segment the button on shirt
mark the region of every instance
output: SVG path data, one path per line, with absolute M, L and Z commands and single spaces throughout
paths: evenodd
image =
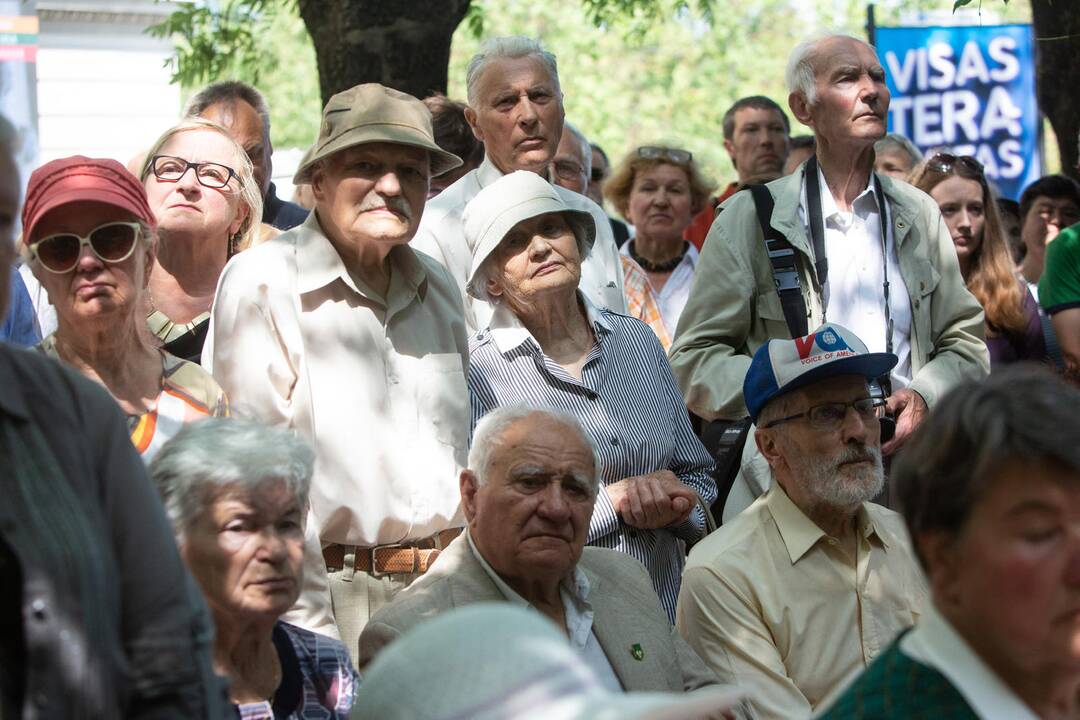
M 690 427 L 688 415 L 665 354 L 655 334 L 641 321 L 593 306 L 579 293 L 596 340 L 583 366 L 580 381 L 542 352 L 535 338 L 505 306 L 497 306 L 489 330 L 473 336 L 468 380 L 473 427 L 483 415 L 498 407 L 522 404 L 563 410 L 577 417 L 601 457 L 601 484 L 609 485 L 625 478 L 667 469 L 699 494 L 707 507 L 716 497 L 716 486 L 710 475 L 714 463 Z M 588 544 L 625 551 L 645 566 L 669 618 L 673 620 L 685 550 L 684 542 L 698 540 L 704 529 L 704 515 L 698 507 L 684 524 L 653 530 L 638 530 L 623 523 L 605 491 L 599 492 L 590 524 Z
M 698 249 L 692 244 L 688 244 L 687 251 L 660 290 L 652 289 L 656 296 L 664 326 L 669 336 L 673 336 L 677 327 L 679 318 L 687 302 L 694 278 L 694 273 L 699 255 Z M 620 253 L 630 258 L 630 242 L 622 246 Z
M 857 551 L 855 559 L 806 516 L 777 484 L 741 514 L 695 546 L 689 557 L 679 599 L 677 628 L 694 650 L 719 674 L 728 673 L 747 691 L 761 718 L 806 718 L 826 698 L 888 647 L 899 633 L 914 624 L 927 601 L 925 582 L 913 556 L 901 516 L 880 506 L 865 502 L 857 514 Z
M 461 525 L 457 476 L 467 457 L 468 406 L 464 372 L 468 357 L 461 298 L 444 268 L 406 245 L 390 250 L 391 279 L 385 300 L 352 277 L 319 226 L 316 211 L 300 226 L 234 257 L 222 272 L 203 359 L 240 414 L 247 412 L 267 423 L 292 427 L 314 444 L 316 459 L 310 494 L 311 520 L 322 542 L 369 547 L 426 537 L 440 530 Z M 326 573 L 319 554 L 309 549 L 305 573 L 305 596 L 315 593 Z
M 462 216 L 465 206 L 485 187 L 498 180 L 503 174 L 486 156 L 482 163 L 428 202 L 412 247 L 433 257 L 449 270 L 461 294 L 470 330 L 486 329 L 494 308 L 488 303 L 473 298 L 465 292 L 472 260 L 472 254 L 465 236 Z M 589 212 L 596 224 L 596 237 L 589 255 L 582 261 L 579 287 L 596 305 L 626 313 L 621 264 L 608 217 L 600 207 L 585 196 L 555 185 L 555 189 L 564 203 L 571 209 Z
M 883 285 L 884 279 L 878 203 L 871 176 L 867 186 L 854 200 L 851 214 L 838 209 L 819 166 L 818 171 L 828 267 L 827 281 L 824 290 L 825 311 L 829 322 L 837 323 L 852 330 L 867 346 L 870 352 L 886 352 L 886 322 Z M 893 351 L 900 360 L 892 372 L 893 388 L 907 387 L 911 380 L 910 338 L 912 319 L 909 297 L 905 281 L 900 272 L 891 224 L 887 222 L 887 254 L 889 289 L 889 309 L 893 324 Z M 811 237 L 806 200 L 806 187 L 804 181 L 799 211 L 803 222 L 807 227 L 807 238 Z
M 593 630 L 594 611 L 588 599 L 591 588 L 585 573 L 575 566 L 572 578 L 565 579 L 560 585 L 560 594 L 565 615 L 566 630 L 571 644 L 595 673 L 604 687 L 610 691 L 622 692 L 623 688 Z M 470 533 L 466 531 L 469 548 L 476 560 L 504 597 L 513 604 L 532 609 L 532 605 L 505 582 L 502 578 L 487 562 L 476 548 Z

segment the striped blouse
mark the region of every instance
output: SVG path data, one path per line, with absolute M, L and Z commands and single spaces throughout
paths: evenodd
M 487 329 L 471 337 L 468 381 L 473 428 L 483 415 L 497 407 L 523 404 L 560 409 L 578 417 L 601 457 L 601 481 L 606 486 L 630 477 L 667 469 L 699 494 L 707 506 L 716 498 L 712 458 L 691 430 L 687 411 L 663 349 L 655 334 L 640 320 L 594 306 L 579 294 L 597 341 L 585 361 L 580 382 L 543 353 L 535 339 L 507 308 L 498 306 Z M 673 621 L 685 554 L 685 543 L 698 539 L 704 531 L 704 515 L 699 507 L 681 525 L 655 530 L 640 530 L 623 523 L 605 492 L 600 492 L 597 499 L 588 536 L 588 544 L 624 551 L 644 564 L 669 618 Z

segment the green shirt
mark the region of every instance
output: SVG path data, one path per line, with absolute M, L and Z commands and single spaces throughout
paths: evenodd
M 910 658 L 899 649 L 899 637 L 889 650 L 875 660 L 818 720 L 907 720 L 917 718 L 934 718 L 938 720 L 978 720 L 976 714 L 953 685 L 937 670 Z
M 1080 224 L 1076 224 L 1060 232 L 1047 249 L 1044 271 L 1039 282 L 1039 297 L 1040 303 L 1047 313 L 1051 314 L 1074 307 L 1080 307 Z

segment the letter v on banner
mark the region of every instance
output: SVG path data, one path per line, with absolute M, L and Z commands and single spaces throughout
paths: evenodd
M 816 337 L 816 333 L 812 333 L 804 338 L 793 338 L 801 360 L 807 359 L 813 347 Z

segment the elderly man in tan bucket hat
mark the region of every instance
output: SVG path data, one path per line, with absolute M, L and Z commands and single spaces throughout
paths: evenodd
M 294 181 L 311 183 L 316 207 L 302 225 L 234 257 L 221 275 L 203 360 L 240 411 L 270 424 L 289 426 L 312 442 L 318 453 L 311 490 L 303 593 L 287 621 L 341 638 L 355 656 L 358 636 L 369 615 L 424 571 L 461 525 L 457 477 L 467 458 L 469 418 L 466 383 L 467 343 L 461 296 L 453 279 L 440 264 L 408 247 L 423 214 L 430 176 L 460 165 L 460 158 L 441 150 L 433 140 L 430 113 L 417 98 L 376 84 L 363 84 L 331 97 L 324 110 L 319 139 L 302 162 Z

